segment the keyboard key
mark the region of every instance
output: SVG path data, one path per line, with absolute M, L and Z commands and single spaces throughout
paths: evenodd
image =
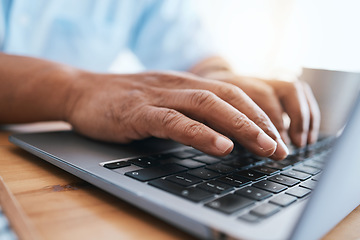
M 235 192 L 235 194 L 250 198 L 259 201 L 265 199 L 272 196 L 272 195 L 270 192 L 259 189 L 254 187 L 249 186 L 244 188 L 243 188 Z
M 147 181 L 166 176 L 181 172 L 188 170 L 188 169 L 175 164 L 164 164 L 166 165 L 161 165 L 156 167 L 146 168 L 138 170 L 127 172 L 126 171 L 125 175 L 136 179 L 140 181 Z
M 203 156 L 198 156 L 193 158 L 194 160 L 210 165 L 210 164 L 214 164 L 220 162 L 220 159 L 218 158 L 207 155 L 201 155 Z
M 188 187 L 196 184 L 201 182 L 203 181 L 199 178 L 198 178 L 186 173 L 181 173 L 183 174 L 178 174 L 171 176 L 170 176 L 165 179 L 175 183 L 179 184 L 183 186 Z
M 158 160 L 161 165 L 166 164 L 173 163 L 177 163 L 181 161 L 181 159 L 173 157 L 165 157 L 167 158 L 163 158 Z
M 309 166 L 314 168 L 323 169 L 324 165 L 324 164 L 313 160 L 309 160 L 305 162 L 304 163 L 305 166 Z
M 184 159 L 190 158 L 196 156 L 194 153 L 183 151 L 178 152 L 172 153 L 173 156 L 177 158 Z
M 188 168 L 193 169 L 205 166 L 205 164 L 200 162 L 195 161 L 190 159 L 186 159 L 184 160 L 180 160 L 176 162 L 177 164 Z
M 242 157 L 249 156 L 252 154 L 248 152 L 245 147 L 244 147 L 236 142 L 234 142 L 234 147 L 231 153 L 229 153 L 238 157 Z
M 280 164 L 277 162 L 271 162 L 264 165 L 265 166 L 279 170 L 285 170 L 291 167 L 292 166 L 287 166 Z
M 289 152 L 288 156 L 292 156 L 297 155 L 301 152 L 300 148 L 297 147 L 291 144 L 287 145 L 287 147 L 289 151 Z
M 268 162 L 268 161 L 272 161 L 270 159 L 263 157 L 261 157 L 253 155 L 252 157 L 251 157 L 254 162 L 253 165 L 255 166 L 259 166 L 264 164 Z
M 263 204 L 251 210 L 250 213 L 258 216 L 261 217 L 265 218 L 270 216 L 280 211 L 280 207 L 276 205 L 269 203 L 263 203 Z
M 218 211 L 222 212 L 226 214 L 230 214 L 240 210 L 253 204 L 254 202 L 253 200 L 232 194 L 229 194 L 225 196 L 208 203 L 205 206 L 209 207 Z
M 148 157 L 149 158 L 153 159 L 158 160 L 169 158 L 171 158 L 171 154 L 167 153 L 162 153 L 158 154 L 155 154 Z
M 305 180 L 311 177 L 311 175 L 309 174 L 303 173 L 298 171 L 288 170 L 287 171 L 280 173 L 283 175 L 287 176 L 301 180 Z
M 227 155 L 219 158 L 222 159 L 220 160 L 226 161 L 234 159 L 236 156 L 232 155 L 233 154 L 229 154 Z
M 126 167 L 132 165 L 126 161 L 119 161 L 117 162 L 116 162 L 104 164 L 104 167 L 110 169 L 114 169 Z
M 211 181 L 199 184 L 197 187 L 207 191 L 210 192 L 217 194 L 221 194 L 232 190 L 235 189 L 231 186 L 219 181 L 214 180 L 212 181 Z
M 220 174 L 210 170 L 203 168 L 199 168 L 192 170 L 188 171 L 188 173 L 194 176 L 205 180 L 209 180 L 220 176 Z
M 250 170 L 242 170 L 244 171 L 235 172 L 236 175 L 239 175 L 248 179 L 252 181 L 255 181 L 265 178 L 266 174 L 261 173 Z
M 318 174 L 314 176 L 313 176 L 312 180 L 317 181 L 318 181 L 321 175 L 322 174 Z
M 276 196 L 272 198 L 269 202 L 280 206 L 282 207 L 286 207 L 295 202 L 297 199 L 296 197 L 285 194 L 281 194 L 281 195 Z
M 217 180 L 225 183 L 232 186 L 236 187 L 240 187 L 248 184 L 252 182 L 251 181 L 243 177 L 233 174 L 231 175 L 230 175 L 218 178 Z
M 280 171 L 275 169 L 264 166 L 258 166 L 256 167 L 250 169 L 255 171 L 268 175 L 273 175 L 279 173 Z
M 289 177 L 281 175 L 275 175 L 277 176 L 273 176 L 269 178 L 268 179 L 268 180 L 279 183 L 285 185 L 289 187 L 293 186 L 301 182 L 299 181 L 301 180 L 299 180 Z
M 308 159 L 313 157 L 316 153 L 316 151 L 314 150 L 308 150 L 300 154 L 306 159 Z
M 238 219 L 246 221 L 252 223 L 256 223 L 260 221 L 260 218 L 257 216 L 252 214 L 246 213 L 248 214 L 245 214 L 239 217 Z
M 263 180 L 263 181 L 258 182 L 252 185 L 254 187 L 262 189 L 276 194 L 287 189 L 287 187 L 283 185 L 273 182 L 267 180 Z
M 145 168 L 152 167 L 160 165 L 159 161 L 158 159 L 154 159 L 149 157 L 140 157 L 142 158 L 137 158 L 128 160 L 128 162 L 129 162 L 140 167 Z
M 285 193 L 296 197 L 301 198 L 309 194 L 310 194 L 311 190 L 301 187 L 297 186 L 298 187 L 295 187 L 285 192 Z
M 293 170 L 306 173 L 313 175 L 319 174 L 318 173 L 322 170 L 315 168 L 311 167 L 302 165 L 300 165 L 295 167 L 294 166 Z
M 294 161 L 294 165 L 295 165 L 299 162 L 301 162 L 305 160 L 305 159 L 302 154 L 304 154 L 302 153 L 306 150 L 304 149 L 300 149 L 299 153 L 295 155 L 292 155 L 291 157 L 291 155 L 286 158 L 286 160 Z
M 222 163 L 224 164 L 232 167 L 239 170 L 245 169 L 249 167 L 254 165 L 255 161 L 253 159 L 249 158 L 237 158 L 227 161 L 223 161 Z
M 187 152 L 191 153 L 195 155 L 203 155 L 204 153 L 196 149 L 192 148 L 190 149 L 186 149 L 185 152 Z
M 313 190 L 316 186 L 317 182 L 312 180 L 308 180 L 306 181 L 301 183 L 300 186 L 306 188 Z
M 328 158 L 327 155 L 326 155 L 320 154 L 322 155 L 319 155 L 311 159 L 322 164 L 325 164 Z
M 163 179 L 155 179 L 157 180 L 150 181 L 149 184 L 155 187 L 159 188 L 163 190 L 179 196 L 192 201 L 197 202 L 207 199 L 213 196 L 214 194 L 195 187 L 186 188 L 184 187 L 171 182 Z
M 276 162 L 284 166 L 289 166 L 296 165 L 301 163 L 302 162 L 296 159 L 286 159 Z
M 219 164 L 215 164 L 206 166 L 206 168 L 217 172 L 222 174 L 226 174 L 234 172 L 236 169 L 233 168 L 229 166 L 225 165 L 221 163 L 217 163 Z

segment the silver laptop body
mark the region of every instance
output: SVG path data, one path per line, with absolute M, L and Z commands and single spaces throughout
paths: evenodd
M 104 190 L 194 235 L 204 239 L 318 239 L 325 234 L 357 206 L 360 204 L 360 147 L 359 143 L 360 127 L 360 99 L 356 103 L 350 119 L 343 133 L 337 141 L 327 160 L 316 187 L 308 197 L 297 201 L 274 215 L 259 222 L 253 223 L 241 220 L 238 217 L 250 211 L 247 207 L 232 214 L 225 214 L 205 206 L 202 202 L 193 202 L 124 175 L 125 172 L 140 169 L 134 165 L 124 168 L 112 169 L 104 168 L 103 164 L 118 161 L 124 161 L 138 157 L 160 153 L 184 150 L 190 148 L 168 140 L 150 139 L 127 145 L 112 144 L 100 142 L 88 139 L 70 131 L 18 134 L 11 136 L 10 141 L 18 146 Z M 251 208 L 255 207 L 268 200 L 255 202 Z

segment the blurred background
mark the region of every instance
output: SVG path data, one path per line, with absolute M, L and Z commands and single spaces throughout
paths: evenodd
M 221 52 L 232 64 L 238 73 L 266 78 L 288 79 L 294 75 L 300 75 L 302 67 L 306 67 L 355 72 L 360 72 L 360 0 L 354 0 L 227 0 L 193 0 L 201 17 L 213 40 Z M 142 69 L 130 52 L 123 52 L 110 68 L 110 72 L 135 72 Z

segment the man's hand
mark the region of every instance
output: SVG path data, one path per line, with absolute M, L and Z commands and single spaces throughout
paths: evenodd
M 293 82 L 280 81 L 276 80 L 264 80 L 252 78 L 247 78 L 237 79 L 235 78 L 230 81 L 243 89 L 268 115 L 286 142 L 292 142 L 299 147 L 304 147 L 307 143 L 311 144 L 316 142 L 318 137 L 320 122 L 320 111 L 314 96 L 310 88 L 306 83 L 297 81 Z M 290 126 L 285 126 L 283 120 L 282 116 L 285 112 L 290 118 Z
M 76 131 L 93 138 L 124 143 L 152 136 L 172 139 L 181 143 L 192 146 L 209 154 L 221 156 L 228 154 L 233 149 L 233 144 L 228 137 L 233 138 L 255 154 L 276 159 L 284 159 L 287 154 L 287 149 L 275 127 L 267 116 L 240 88 L 228 83 L 204 79 L 191 74 L 181 73 L 147 73 L 126 75 L 90 74 L 73 82 L 71 93 L 66 105 L 65 112 L 66 120 L 71 123 Z
M 65 120 L 72 124 L 76 131 L 93 138 L 123 143 L 152 136 L 164 138 L 169 138 L 194 147 L 207 153 L 220 156 L 228 154 L 233 147 L 232 138 L 240 143 L 259 156 L 268 156 L 274 159 L 283 159 L 287 154 L 287 149 L 282 141 L 278 132 L 266 114 L 239 88 L 229 83 L 201 78 L 191 74 L 183 73 L 149 73 L 125 75 L 98 74 L 87 72 L 68 66 L 40 59 L 4 54 L 0 54 L 0 112 L 7 113 L 0 116 L 0 123 L 21 123 L 38 121 Z
M 269 117 L 280 133 L 284 141 L 287 143 L 293 142 L 296 146 L 300 147 L 316 142 L 318 136 L 320 121 L 320 113 L 319 108 L 310 88 L 307 84 L 299 81 L 290 82 L 274 80 L 264 80 L 255 78 L 238 76 L 234 74 L 226 61 L 219 57 L 215 57 L 200 63 L 191 71 L 198 75 L 210 79 L 214 79 L 229 83 L 242 89 Z M 283 118 L 283 113 L 288 115 L 290 119 L 290 127 L 284 125 Z M 261 126 L 261 123 L 254 121 L 257 125 Z

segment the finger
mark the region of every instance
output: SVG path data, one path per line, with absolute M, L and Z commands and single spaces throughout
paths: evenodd
M 231 140 L 213 130 L 207 126 L 191 119 L 178 112 L 175 110 L 171 109 L 147 106 L 143 111 L 142 117 L 137 119 L 138 125 L 143 127 L 138 130 L 147 132 L 151 135 L 156 137 L 174 140 L 186 145 L 191 146 L 199 150 L 212 155 L 221 156 L 226 155 L 232 151 L 233 145 Z
M 263 89 L 262 91 L 257 93 L 255 97 L 252 98 L 267 115 L 276 128 L 277 130 L 280 134 L 281 138 L 285 143 L 290 144 L 290 139 L 288 133 L 288 127 L 285 126 L 283 118 L 284 112 L 284 110 L 279 99 L 273 89 L 274 88 L 271 88 L 267 89 Z
M 299 147 L 304 147 L 307 143 L 309 127 L 310 123 L 310 112 L 308 103 L 301 83 L 298 82 L 294 84 L 292 83 L 286 83 L 288 85 L 282 89 L 283 94 L 280 95 L 280 100 L 286 112 L 289 116 L 291 122 L 290 123 L 289 131 L 290 137 L 293 143 Z
M 218 85 L 213 89 L 214 93 L 243 113 L 265 132 L 268 135 L 277 142 L 277 147 L 275 153 L 269 157 L 275 160 L 279 160 L 283 159 L 287 156 L 289 152 L 278 131 L 269 117 L 252 99 L 239 88 L 234 85 L 230 84 L 224 84 L 221 82 L 216 82 L 214 81 L 213 85 Z M 277 123 L 283 128 L 282 121 L 280 118 Z M 274 117 L 277 113 L 273 113 Z M 280 109 L 278 113 L 282 111 Z M 282 116 L 282 113 L 281 114 L 278 116 Z
M 276 128 L 269 118 L 261 108 L 247 95 L 239 88 L 232 84 L 225 83 L 218 81 L 212 81 L 205 84 L 201 84 L 198 82 L 193 82 L 192 85 L 193 88 L 199 88 L 203 85 L 222 99 L 228 103 L 244 114 L 258 126 L 268 135 L 277 142 L 277 147 L 275 152 L 271 158 L 276 160 L 280 160 L 284 158 L 288 155 L 288 150 L 285 144 L 282 140 L 280 135 Z
M 159 87 L 165 87 L 175 89 L 203 89 L 208 90 L 214 93 L 222 99 L 229 103 L 241 112 L 242 112 L 258 125 L 263 131 L 277 142 L 277 146 L 275 154 L 272 158 L 276 160 L 285 158 L 288 153 L 287 147 L 281 139 L 280 135 L 271 121 L 265 113 L 239 88 L 231 84 L 225 83 L 220 81 L 204 79 L 191 74 L 173 73 L 171 75 L 166 73 L 157 73 L 153 76 L 144 76 L 145 81 L 151 85 Z M 166 77 L 168 81 L 162 81 L 160 80 Z
M 162 91 L 157 94 L 162 96 L 162 99 L 166 99 L 166 101 L 157 102 L 157 105 L 168 108 L 175 109 L 191 117 L 206 123 L 210 127 L 226 135 L 234 138 L 245 147 L 255 154 L 266 157 L 272 155 L 276 149 L 277 143 L 272 139 L 258 126 L 245 115 L 235 108 L 215 95 L 214 93 L 204 90 L 190 90 L 181 89 L 177 90 Z
M 320 125 L 320 120 L 321 116 L 318 104 L 309 85 L 304 82 L 302 82 L 304 90 L 307 100 L 309 106 L 310 114 L 310 118 L 309 131 L 308 138 L 307 140 L 309 144 L 312 144 L 316 142 L 318 138 L 319 131 Z

